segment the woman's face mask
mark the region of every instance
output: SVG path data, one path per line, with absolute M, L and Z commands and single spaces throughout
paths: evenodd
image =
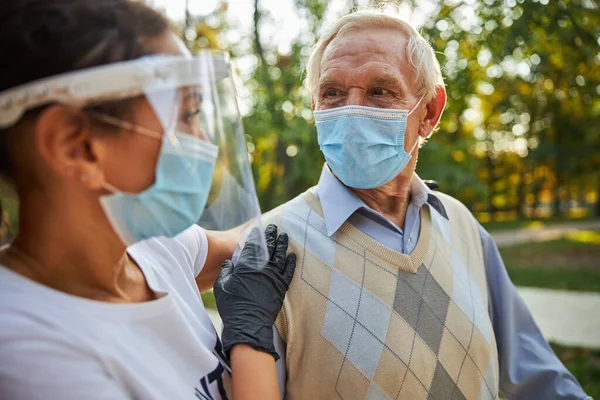
M 161 236 L 172 237 L 198 222 L 206 204 L 211 186 L 215 165 L 218 154 L 218 147 L 206 140 L 199 127 L 191 126 L 193 118 L 187 114 L 195 112 L 196 108 L 184 105 L 177 126 L 196 133 L 195 135 L 176 130 L 172 133 L 159 134 L 142 127 L 110 117 L 102 115 L 94 115 L 100 120 L 162 141 L 155 173 L 154 183 L 148 188 L 139 193 L 133 194 L 124 192 L 109 184 L 104 185 L 112 194 L 101 197 L 100 202 L 111 224 L 122 240 L 128 245 L 153 237 Z

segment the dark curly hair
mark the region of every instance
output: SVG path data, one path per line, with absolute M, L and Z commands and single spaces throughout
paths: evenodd
M 95 66 L 139 58 L 152 53 L 147 44 L 147 40 L 160 36 L 170 29 L 169 21 L 161 14 L 140 1 L 128 0 L 2 0 L 0 13 L 0 92 L 25 83 L 62 73 Z M 14 175 L 14 167 L 8 147 L 12 128 L 0 130 L 0 174 L 12 182 Z M 126 100 L 96 107 L 95 110 L 114 114 L 123 111 L 127 104 Z M 25 114 L 24 118 L 29 118 L 39 112 L 39 108 Z

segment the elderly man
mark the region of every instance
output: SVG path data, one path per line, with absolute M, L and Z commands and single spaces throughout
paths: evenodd
M 363 11 L 340 18 L 313 49 L 307 68 L 320 147 L 327 161 L 317 186 L 264 216 L 265 222 L 274 223 L 290 235 L 290 250 L 298 255 L 296 274 L 275 327 L 283 341 L 279 345 L 286 374 L 286 399 L 497 399 L 499 394 L 512 399 L 587 399 L 575 378 L 566 370 L 546 342 L 510 280 L 494 242 L 465 206 L 447 195 L 432 192 L 414 172 L 420 143 L 435 129 L 447 100 L 439 66 L 432 48 L 412 27 L 394 17 L 377 12 Z

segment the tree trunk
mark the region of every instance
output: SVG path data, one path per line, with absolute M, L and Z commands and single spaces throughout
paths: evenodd
M 558 161 L 555 165 L 555 178 L 556 186 L 554 190 L 553 212 L 552 215 L 553 217 L 560 218 L 564 217 L 566 214 L 561 208 L 561 204 L 563 201 L 562 190 L 566 188 L 566 181 L 563 177 L 563 175 L 559 169 Z
M 600 218 L 600 175 L 598 175 L 597 190 L 597 194 L 596 207 L 596 217 Z
M 186 33 L 189 28 L 191 28 L 191 15 L 189 11 L 189 0 L 185 0 L 185 16 L 184 27 L 181 34 L 184 42 L 189 48 L 189 42 L 187 38 L 186 37 Z
M 519 173 L 520 177 L 519 182 L 517 188 L 517 214 L 519 219 L 523 220 L 527 219 L 524 208 L 525 208 L 526 188 L 525 182 L 526 168 L 525 166 L 519 166 Z
M 490 215 L 491 220 L 494 221 L 497 210 L 493 202 L 493 197 L 495 193 L 494 184 L 495 180 L 495 176 L 494 165 L 492 158 L 488 155 L 486 157 L 486 162 L 488 170 L 489 171 L 487 184 L 488 192 L 488 211 Z

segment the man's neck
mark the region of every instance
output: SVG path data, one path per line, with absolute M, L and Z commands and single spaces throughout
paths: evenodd
M 403 173 L 384 186 L 373 189 L 362 189 L 348 188 L 369 207 L 378 212 L 402 229 L 404 229 L 404 224 L 411 197 L 410 185 L 411 186 L 412 173 L 406 177 Z

